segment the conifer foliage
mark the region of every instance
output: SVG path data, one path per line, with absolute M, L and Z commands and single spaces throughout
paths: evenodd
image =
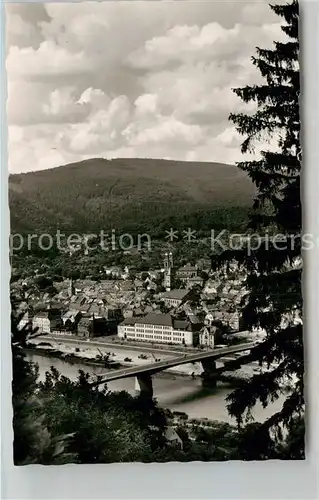
M 264 406 L 279 397 L 283 384 L 290 380 L 290 388 L 281 410 L 266 421 L 264 428 L 280 432 L 283 426 L 289 428 L 296 425 L 296 420 L 303 422 L 304 401 L 303 394 L 303 377 L 304 373 L 302 327 L 301 320 L 297 321 L 296 316 L 301 317 L 302 306 L 301 283 L 301 225 L 300 174 L 302 153 L 300 141 L 299 97 L 300 87 L 298 54 L 299 50 L 298 31 L 299 9 L 297 0 L 293 0 L 289 3 L 270 7 L 282 20 L 282 30 L 285 35 L 285 41 L 275 42 L 272 49 L 257 48 L 257 54 L 251 59 L 263 78 L 263 83 L 233 90 L 246 103 L 255 103 L 256 111 L 252 114 L 238 113 L 230 116 L 237 130 L 244 138 L 242 153 L 254 153 L 256 145 L 267 137 L 277 145 L 252 156 L 253 160 L 240 162 L 238 166 L 246 172 L 256 185 L 257 191 L 251 218 L 250 230 L 260 235 L 258 248 L 247 253 L 247 247 L 236 250 L 229 249 L 220 256 L 223 262 L 236 258 L 247 271 L 247 293 L 243 305 L 244 320 L 249 330 L 259 326 L 266 331 L 266 337 L 245 360 L 259 360 L 263 367 L 270 368 L 254 376 L 229 396 L 229 411 L 241 423 L 259 399 Z M 303 457 L 303 433 L 300 433 L 301 449 L 299 458 Z
M 13 447 L 14 461 L 15 465 L 27 465 L 36 463 L 60 465 L 74 461 L 75 455 L 67 452 L 69 441 L 73 434 L 52 436 L 45 423 L 45 408 L 38 394 L 38 366 L 26 360 L 23 349 L 29 340 L 38 336 L 29 325 L 19 328 L 19 323 L 23 315 L 18 312 L 19 299 L 11 297 L 12 308 L 11 319 L 11 335 L 13 368 L 12 387 L 13 421 L 14 438 Z

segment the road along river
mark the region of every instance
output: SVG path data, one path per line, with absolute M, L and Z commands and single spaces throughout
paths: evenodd
M 153 377 L 154 397 L 157 399 L 160 406 L 168 408 L 173 411 L 185 412 L 191 418 L 207 418 L 211 420 L 217 420 L 235 423 L 229 416 L 226 407 L 225 397 L 233 390 L 230 385 L 219 382 L 216 388 L 212 389 L 203 389 L 200 378 L 193 379 L 189 376 L 165 372 L 161 372 Z M 40 380 L 44 378 L 46 372 L 53 366 L 62 374 L 73 380 L 77 378 L 80 369 L 93 375 L 97 375 L 105 373 L 105 368 L 88 366 L 80 363 L 72 364 L 64 360 L 46 357 L 39 354 L 32 354 L 28 353 L 27 358 L 39 365 L 39 370 Z M 261 405 L 256 405 L 253 415 L 256 420 L 261 422 L 270 415 L 282 408 L 283 398 L 281 398 L 264 410 Z M 125 390 L 132 394 L 135 394 L 135 383 L 134 378 L 127 378 L 114 381 L 108 383 L 109 390 L 114 391 L 118 391 Z M 125 350 L 125 356 L 131 357 L 136 356 L 136 352 Z M 112 351 L 116 350 L 114 345 Z M 162 353 L 160 358 L 163 359 Z

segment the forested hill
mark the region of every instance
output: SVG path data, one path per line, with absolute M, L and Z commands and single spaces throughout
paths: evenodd
M 184 162 L 144 159 L 92 159 L 56 168 L 23 174 L 10 175 L 9 188 L 11 215 L 11 231 L 15 232 L 55 230 L 57 226 L 66 231 L 77 232 L 94 232 L 113 228 L 122 230 L 160 232 L 172 227 L 201 227 L 235 225 L 245 219 L 253 198 L 254 188 L 246 174 L 234 166 L 216 163 Z

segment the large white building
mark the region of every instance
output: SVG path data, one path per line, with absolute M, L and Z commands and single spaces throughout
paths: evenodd
M 150 313 L 145 316 L 140 318 L 133 317 L 131 318 L 126 318 L 123 322 L 118 325 L 118 337 L 129 340 L 149 342 L 160 343 L 167 343 L 189 345 L 193 345 L 193 334 L 190 322 L 183 320 L 176 320 L 169 314 L 162 314 Z

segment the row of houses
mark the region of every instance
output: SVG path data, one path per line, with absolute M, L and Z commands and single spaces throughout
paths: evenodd
M 190 290 L 178 289 L 159 293 L 150 303 L 144 303 L 142 299 L 143 295 L 125 292 L 114 292 L 114 306 L 107 305 L 103 298 L 93 298 L 85 294 L 74 295 L 66 304 L 62 302 L 48 305 L 43 304 L 38 312 L 31 314 L 30 309 L 25 315 L 21 324 L 28 322 L 40 332 L 47 333 L 58 331 L 70 332 L 83 336 L 92 336 L 112 334 L 116 333 L 116 327 L 123 319 L 127 319 L 127 324 L 138 322 L 142 318 L 148 315 L 156 316 L 158 321 L 161 310 L 160 303 L 165 304 L 169 311 L 179 317 L 186 316 L 193 327 L 201 322 L 195 317 L 198 311 L 211 322 L 222 323 L 231 330 L 238 331 L 240 322 L 240 316 L 236 308 L 232 310 L 228 308 L 208 304 L 203 301 L 196 310 L 189 301 Z M 177 336 L 186 343 L 195 343 L 186 336 L 183 340 L 178 336 L 170 335 L 170 339 L 166 338 L 162 340 L 171 343 L 177 343 Z M 142 339 L 144 335 L 138 335 L 138 339 Z M 91 286 L 91 283 L 86 283 L 86 286 Z M 113 295 L 109 293 L 108 300 Z
M 83 337 L 97 337 L 116 333 L 120 339 L 153 343 L 173 344 L 189 346 L 201 344 L 213 347 L 215 330 L 212 326 L 214 318 L 207 314 L 203 324 L 194 314 L 190 314 L 185 318 L 175 317 L 171 314 L 156 313 L 152 312 L 145 315 L 130 317 L 126 318 L 118 324 L 101 317 L 83 315 L 78 311 L 68 311 L 63 315 L 59 309 L 49 308 L 34 314 L 27 310 L 19 324 L 20 329 L 27 324 L 31 324 L 39 333 L 60 335 L 70 333 Z
M 35 312 L 29 309 L 24 314 L 19 324 L 19 328 L 23 328 L 27 324 L 39 333 L 48 334 L 57 332 L 67 334 L 76 334 L 82 337 L 88 337 L 101 336 L 116 333 L 116 327 L 118 322 L 123 318 L 115 313 L 117 311 L 110 311 L 111 315 L 107 316 L 83 313 L 78 310 L 69 310 L 63 313 L 60 308 L 53 308 L 49 306 L 46 309 Z
M 161 282 L 160 278 L 162 270 L 143 272 L 128 276 L 129 270 L 114 266 L 104 270 L 110 279 L 96 281 L 88 279 L 78 280 L 65 280 L 60 283 L 54 283 L 57 293 L 53 299 L 59 303 L 59 307 L 53 307 L 51 298 L 37 313 L 28 313 L 24 321 L 31 322 L 33 327 L 44 333 L 61 332 L 71 332 L 80 336 L 99 336 L 117 332 L 120 338 L 158 342 L 191 345 L 198 343 L 213 346 L 216 324 L 222 324 L 231 330 L 238 331 L 240 324 L 240 310 L 238 297 L 242 292 L 242 280 L 237 278 L 236 271 L 232 280 L 221 280 L 219 276 L 207 278 L 204 283 L 202 271 L 209 268 L 209 261 L 194 265 L 188 264 L 175 270 L 175 276 L 183 282 L 184 289 L 169 289 L 164 292 L 158 292 L 157 288 Z M 163 303 L 170 315 L 163 315 Z M 197 291 L 192 292 L 197 285 Z M 167 322 L 161 325 L 161 321 Z

